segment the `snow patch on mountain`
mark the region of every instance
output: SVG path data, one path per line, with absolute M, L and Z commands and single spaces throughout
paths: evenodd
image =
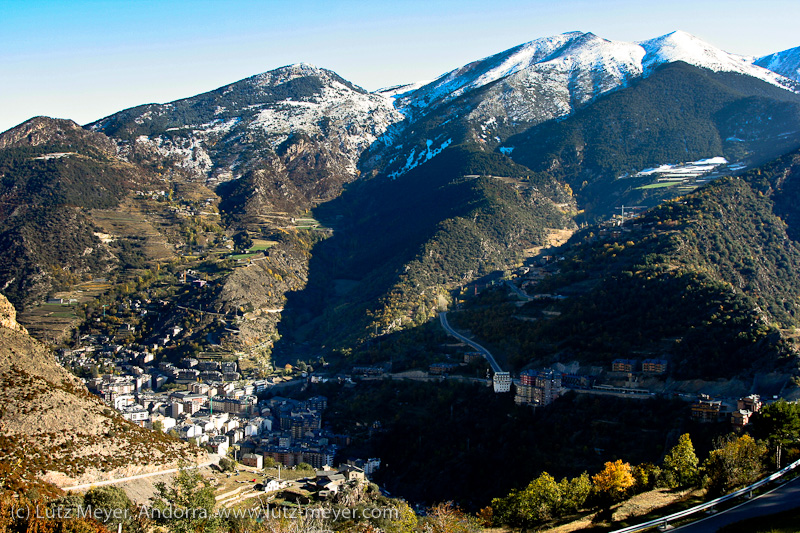
M 151 138 L 142 134 L 134 140 L 135 151 L 156 153 L 163 157 L 171 160 L 179 167 L 198 175 L 209 175 L 214 165 L 205 143 L 205 136 L 199 135 L 188 137 L 179 137 L 171 138 L 162 136 Z M 120 155 L 126 159 L 130 146 L 120 145 Z
M 307 77 L 322 77 L 329 78 L 328 71 L 308 63 L 296 63 L 256 75 L 243 81 L 251 84 L 256 87 L 265 87 L 269 88 L 284 84 L 295 79 Z M 361 92 L 367 92 L 362 89 Z
M 426 142 L 426 149 L 418 154 L 416 154 L 416 149 L 412 149 L 411 153 L 408 156 L 405 165 L 400 169 L 389 174 L 389 177 L 393 180 L 434 157 L 440 153 L 452 143 L 452 138 L 449 138 L 434 149 L 431 148 L 435 142 L 429 139 Z
M 721 156 L 704 159 L 687 163 L 673 164 L 664 164 L 657 167 L 649 168 L 643 170 L 635 174 L 634 177 L 660 176 L 662 177 L 679 178 L 697 177 L 710 172 L 719 167 L 728 163 L 727 159 Z
M 304 133 L 311 136 L 324 136 L 338 143 L 337 149 L 347 155 L 350 162 L 350 170 L 355 173 L 358 156 L 381 135 L 388 126 L 402 119 L 402 115 L 395 109 L 390 99 L 379 95 L 357 92 L 339 82 L 335 81 L 323 87 L 318 95 L 305 100 L 297 100 L 287 99 L 259 111 L 248 124 L 247 129 L 260 131 L 267 134 L 270 143 L 274 148 L 287 139 L 289 135 L 296 133 Z
M 389 98 L 401 98 L 432 82 L 432 80 L 428 80 L 424 81 L 416 82 L 406 84 L 402 84 L 378 89 L 373 93 Z

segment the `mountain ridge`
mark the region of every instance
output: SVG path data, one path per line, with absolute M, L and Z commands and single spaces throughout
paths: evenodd
M 756 65 L 746 57 L 728 53 L 686 32 L 676 31 L 648 40 L 637 42 L 611 41 L 589 32 L 575 31 L 537 39 L 473 62 L 446 73 L 409 94 L 398 96 L 400 110 L 427 107 L 436 103 L 444 103 L 467 92 L 539 65 L 546 65 L 548 69 L 560 70 L 558 63 L 563 63 L 567 70 L 574 71 L 579 67 L 594 66 L 599 60 L 603 67 L 620 71 L 616 77 L 623 83 L 628 76 L 635 77 L 647 74 L 660 65 L 677 61 L 683 61 L 696 66 L 713 70 L 744 73 L 782 87 L 791 89 L 796 87 L 778 74 Z
M 799 134 L 784 127 L 796 114 L 798 96 L 776 81 L 778 75 L 716 48 L 684 32 L 674 32 L 639 44 L 611 41 L 586 32 L 572 32 L 531 41 L 456 69 L 421 87 L 412 84 L 370 93 L 328 70 L 301 63 L 258 74 L 205 93 L 164 104 L 150 104 L 119 111 L 86 127 L 94 134 L 112 136 L 114 158 L 148 171 L 155 180 L 167 182 L 170 188 L 207 186 L 204 201 L 214 203 L 217 195 L 221 225 L 196 222 L 219 233 L 198 239 L 187 222 L 183 236 L 174 237 L 175 248 L 220 240 L 242 230 L 274 241 L 294 230 L 295 220 L 313 216 L 312 210 L 339 198 L 351 182 L 375 180 L 376 188 L 427 165 L 429 169 L 410 179 L 421 195 L 439 194 L 417 185 L 424 179 L 437 180 L 445 170 L 431 163 L 444 154 L 455 169 L 479 153 L 491 154 L 492 164 L 475 166 L 490 177 L 514 168 L 509 184 L 477 187 L 473 201 L 492 206 L 504 185 L 535 196 L 547 190 L 537 209 L 552 209 L 555 201 L 573 211 L 585 210 L 587 218 L 610 215 L 628 183 L 616 180 L 622 173 L 678 161 L 727 156 L 731 162 L 764 160 L 768 149 L 791 149 Z M 317 277 L 304 264 L 317 236 L 288 240 L 264 256 L 281 264 L 281 271 L 297 277 L 292 283 L 282 283 L 266 269 L 252 269 L 269 300 L 268 310 L 279 309 L 287 291 L 302 290 L 307 278 Z M 413 286 L 403 300 L 424 302 L 411 311 L 412 320 L 421 320 L 432 308 L 431 295 L 459 279 L 470 279 L 481 264 L 461 261 L 464 270 L 450 270 L 426 260 L 412 264 L 398 259 L 398 267 L 420 266 L 418 278 L 430 284 Z M 446 222 L 448 237 L 431 226 L 401 237 L 408 249 L 430 251 L 432 236 L 441 248 L 469 249 L 467 234 L 487 242 L 485 228 L 474 229 L 468 219 Z M 647 115 L 643 104 L 689 81 L 695 84 L 676 101 L 667 98 L 652 121 L 617 116 L 626 105 L 630 114 Z M 508 231 L 489 247 L 496 251 L 491 266 L 501 269 L 518 260 L 513 243 L 501 242 L 515 233 Z M 368 197 L 371 187 L 352 187 L 352 211 L 377 208 Z M 105 248 L 86 227 L 82 249 Z M 615 125 L 613 142 L 604 143 L 606 123 Z M 540 222 L 529 221 L 537 236 L 531 242 L 542 243 Z M 657 87 L 648 95 L 636 88 L 649 82 Z M 327 235 L 344 226 L 333 218 Z M 375 237 L 359 227 L 355 239 Z M 727 100 L 708 98 L 724 89 Z M 410 197 L 409 210 L 425 204 Z M 514 211 L 524 204 L 503 201 Z M 450 237 L 457 234 L 465 239 L 459 246 Z M 265 307 L 253 296 L 253 309 Z M 491 217 L 505 208 L 494 204 Z M 369 250 L 369 240 L 355 244 Z M 229 293 L 240 294 L 232 281 Z M 10 271 L 5 280 L 20 278 Z M 15 233 L 7 242 L 21 241 Z
M 372 94 L 344 79 L 334 72 L 305 63 L 298 63 L 258 74 L 198 95 L 163 104 L 150 104 L 127 109 L 87 125 L 92 131 L 101 131 L 122 141 L 122 153 L 153 151 L 174 159 L 178 165 L 212 182 L 225 181 L 239 176 L 253 165 L 253 159 L 275 150 L 292 135 L 303 134 L 316 138 L 325 136 L 340 154 L 338 163 L 347 174 L 356 174 L 355 163 L 361 151 L 381 134 L 384 128 L 402 118 L 386 97 Z
M 738 74 L 795 94 L 800 87 L 797 82 L 754 64 L 751 59 L 725 52 L 685 32 L 678 31 L 635 44 L 608 40 L 590 33 L 572 32 L 533 40 L 450 71 L 431 82 L 411 91 L 399 91 L 393 95 L 396 107 L 405 114 L 405 120 L 391 125 L 382 138 L 363 154 L 361 166 L 364 171 L 388 174 L 396 178 L 435 156 L 445 145 L 471 142 L 490 150 L 498 149 L 510 137 L 547 122 L 565 120 L 601 99 L 650 77 L 662 67 L 680 62 L 721 74 Z M 720 154 L 705 154 L 710 158 Z

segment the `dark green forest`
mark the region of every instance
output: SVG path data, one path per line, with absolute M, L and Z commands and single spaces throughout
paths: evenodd
M 727 424 L 694 424 L 688 420 L 688 403 L 664 398 L 641 401 L 570 393 L 546 408 L 533 410 L 529 407 L 515 405 L 510 394 L 498 395 L 484 385 L 470 385 L 447 381 L 439 383 L 391 381 L 362 382 L 353 388 L 330 384 L 316 386 L 305 394 L 325 394 L 330 400 L 324 418 L 333 429 L 351 434 L 358 443 L 342 451 L 340 456 L 376 456 L 382 459 L 378 482 L 394 494 L 419 503 L 452 500 L 473 510 L 485 506 L 492 498 L 524 485 L 544 470 L 557 477 L 580 475 L 583 471 L 598 471 L 605 461 L 621 458 L 635 463 L 658 462 L 684 431 L 691 430 L 698 449 L 704 452 L 711 448 L 714 436 L 726 431 Z M 627 438 L 618 438 L 623 430 Z
M 54 140 L 35 146 L 15 146 L 0 150 L 0 244 L 4 252 L 4 260 L 0 266 L 0 282 L 4 286 L 3 293 L 21 310 L 34 302 L 44 300 L 54 286 L 69 286 L 86 273 L 101 275 L 115 261 L 114 257 L 103 251 L 87 212 L 94 208 L 106 209 L 115 207 L 128 191 L 153 183 L 153 177 L 142 169 L 109 156 L 109 140 L 103 136 L 86 132 L 68 121 L 51 121 L 59 127 L 52 133 Z M 67 155 L 59 157 L 45 157 L 54 153 Z

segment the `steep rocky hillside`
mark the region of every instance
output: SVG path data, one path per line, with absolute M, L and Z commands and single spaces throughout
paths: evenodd
M 101 131 L 119 140 L 122 153 L 131 160 L 145 162 L 164 158 L 214 183 L 245 177 L 253 181 L 248 193 L 277 199 L 275 207 L 280 210 L 308 209 L 310 200 L 329 199 L 338 194 L 341 186 L 357 177 L 356 163 L 362 151 L 372 144 L 389 126 L 403 118 L 387 97 L 368 93 L 330 71 L 305 64 L 299 64 L 276 69 L 194 97 L 162 105 L 151 104 L 123 111 L 90 125 L 91 130 Z
M 342 165 L 340 151 L 319 138 L 314 139 L 304 134 L 294 134 L 278 146 L 275 153 L 265 154 L 259 162 L 251 162 L 250 167 L 239 179 L 224 183 L 217 188 L 217 192 L 223 199 L 219 208 L 227 215 L 237 221 L 273 225 L 279 224 L 281 215 L 296 215 L 324 201 L 333 199 L 341 192 L 343 181 L 349 181 L 353 175 L 351 170 Z
M 315 242 L 312 234 L 305 233 L 299 234 L 292 233 L 283 234 L 280 242 L 265 252 L 263 259 L 253 262 L 246 267 L 238 268 L 225 277 L 215 289 L 209 300 L 211 305 L 223 312 L 235 314 L 240 309 L 243 313 L 243 319 L 239 322 L 237 333 L 233 335 L 224 335 L 223 339 L 242 349 L 246 349 L 272 341 L 276 338 L 277 326 L 281 319 L 288 293 L 302 290 L 305 286 L 308 278 L 308 265 L 311 248 Z
M 38 117 L 0 135 L 0 246 L 5 252 L 5 259 L 0 265 L 0 288 L 20 309 L 43 299 L 56 288 L 82 280 L 106 275 L 118 262 L 117 255 L 97 234 L 90 210 L 114 208 L 132 190 L 156 187 L 156 176 L 137 166 L 117 159 L 115 144 L 104 135 L 87 131 L 71 121 Z
M 202 459 L 204 452 L 158 433 L 138 427 L 119 417 L 115 411 L 90 394 L 79 380 L 58 365 L 49 349 L 28 335 L 16 324 L 13 306 L 0 294 L 0 364 L 0 460 L 24 472 L 27 477 L 39 476 L 60 486 L 89 482 L 106 477 L 128 475 L 154 470 L 176 464 L 179 459 L 192 461 Z

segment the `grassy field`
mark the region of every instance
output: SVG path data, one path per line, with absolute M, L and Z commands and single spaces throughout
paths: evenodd
M 643 186 L 638 187 L 635 189 L 640 190 L 650 189 L 663 188 L 672 187 L 680 184 L 683 182 L 658 182 L 660 183 L 655 183 Z
M 243 254 L 234 254 L 227 256 L 229 257 L 226 258 L 235 260 L 244 259 L 248 259 L 254 257 L 258 255 L 258 253 L 245 253 Z
M 253 239 L 253 246 L 249 250 L 249 252 L 256 252 L 266 250 L 277 244 L 275 241 L 272 241 L 260 239 Z
M 260 239 L 253 239 L 253 245 L 249 248 L 247 253 L 233 254 L 226 257 L 229 259 L 237 260 L 242 259 L 248 259 L 257 256 L 261 252 L 268 249 L 277 244 L 275 241 L 272 241 Z
M 313 218 L 307 217 L 301 218 L 296 218 L 293 226 L 297 229 L 311 229 L 316 228 L 321 226 L 320 222 Z

